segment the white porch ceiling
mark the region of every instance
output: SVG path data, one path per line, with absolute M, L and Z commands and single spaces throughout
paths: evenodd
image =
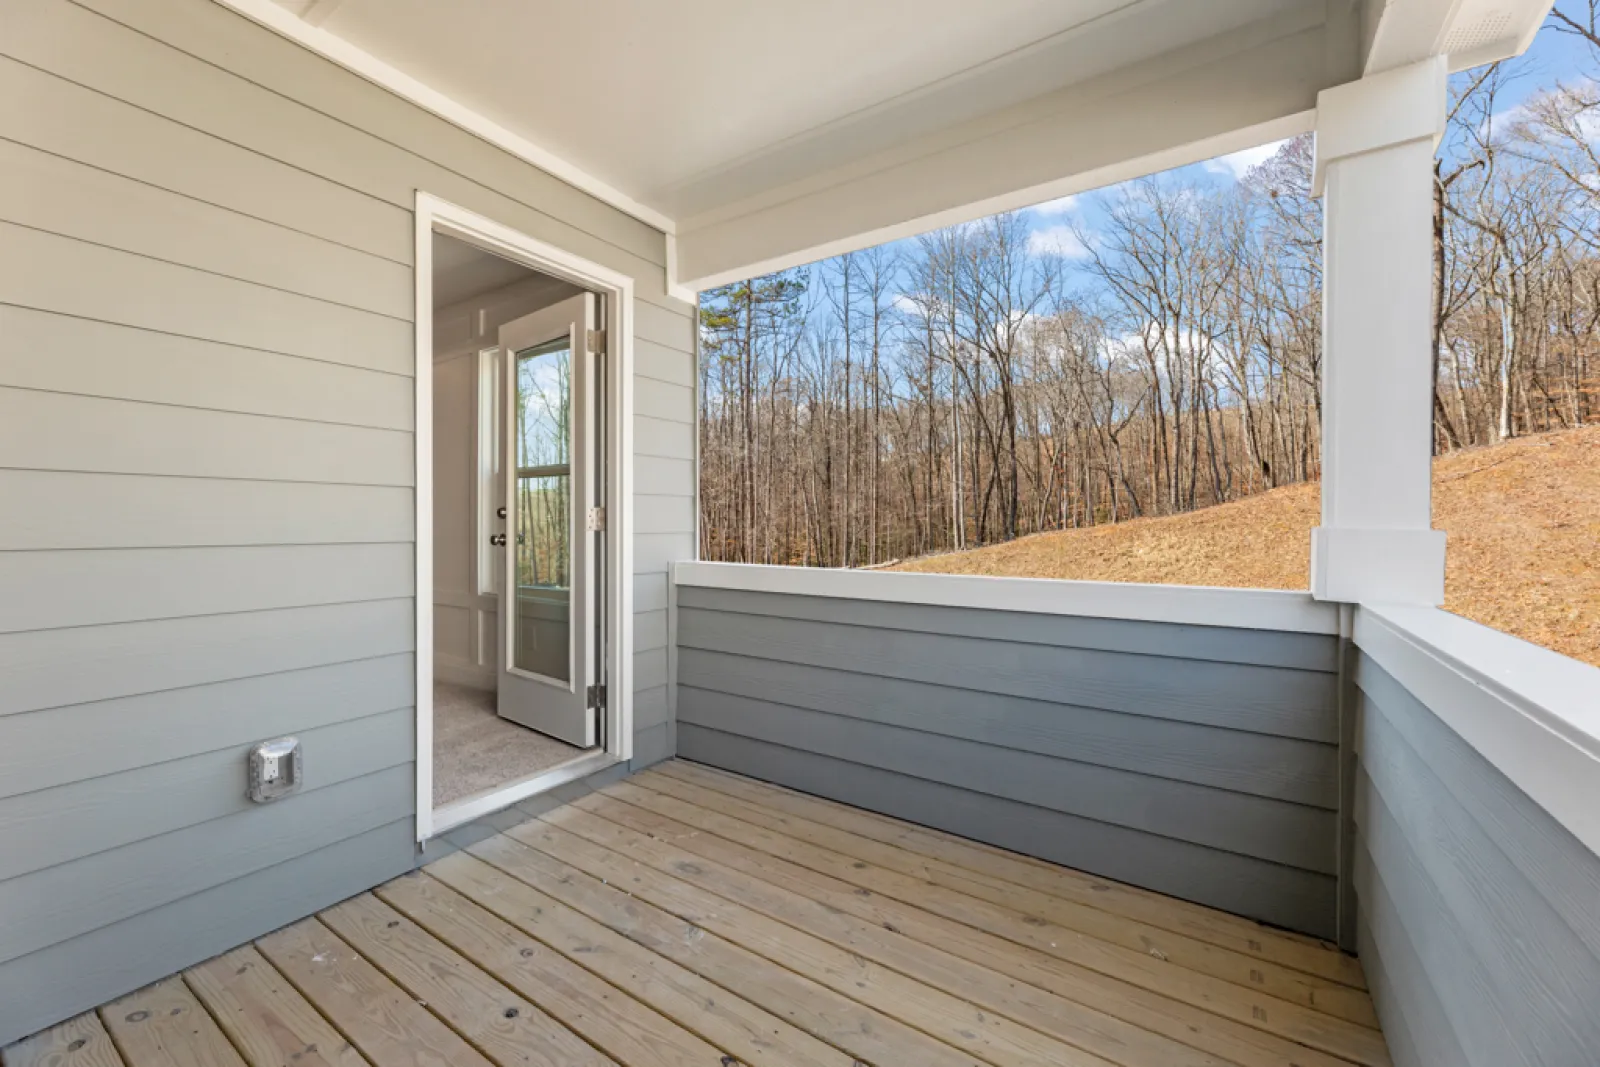
M 781 3 L 764 0 L 454 0 L 280 0 L 281 5 L 549 150 L 669 217 L 684 218 L 848 160 L 863 147 L 883 148 L 912 134 L 972 118 L 1295 6 L 1307 0 L 831 0 Z
M 1549 0 L 807 0 L 451 0 L 278 0 L 277 28 L 309 42 L 347 44 L 502 131 L 591 180 L 591 190 L 676 233 L 679 282 L 700 286 L 1122 177 L 1132 169 L 1169 166 L 1309 128 L 1318 90 L 1360 76 L 1371 58 L 1436 52 L 1467 21 L 1474 56 L 1516 44 L 1542 17 Z M 264 0 L 222 0 L 251 14 Z

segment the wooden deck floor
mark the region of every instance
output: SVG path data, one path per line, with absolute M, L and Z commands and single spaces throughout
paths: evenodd
M 490 836 L 411 874 L 4 1050 L 5 1067 L 149 1067 L 175 1065 L 338 1067 L 673 1065 L 677 1067 L 969 1067 L 1031 1064 L 1139 1067 L 1377 1067 L 1389 1061 L 1357 963 L 1318 942 L 920 827 L 677 761 Z

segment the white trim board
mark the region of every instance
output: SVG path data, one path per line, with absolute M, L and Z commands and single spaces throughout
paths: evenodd
M 214 0 L 245 17 L 334 62 L 373 83 L 500 148 L 605 203 L 667 234 L 674 232 L 674 220 L 636 200 L 551 151 L 514 132 L 325 29 L 304 20 L 270 0 Z
M 1308 592 L 857 570 L 684 561 L 674 564 L 674 580 L 677 585 L 729 590 L 781 593 L 919 605 L 969 608 L 1334 635 L 1339 633 L 1339 605 L 1315 601 Z
M 605 328 L 609 339 L 604 448 L 608 467 L 603 505 L 610 520 L 604 574 L 607 707 L 605 713 L 605 748 L 569 765 L 486 794 L 501 807 L 572 779 L 551 777 L 592 757 L 598 761 L 591 769 L 633 758 L 633 562 L 635 521 L 633 494 L 634 281 L 631 277 L 587 260 L 420 190 L 416 198 L 415 330 L 416 630 L 416 835 L 419 843 L 438 833 L 432 799 L 434 646 L 433 619 L 432 353 L 433 349 L 432 266 L 433 234 L 438 231 L 606 297 Z
M 1600 669 L 1435 608 L 1362 605 L 1356 611 L 1354 638 L 1358 647 L 1592 851 L 1600 856 Z

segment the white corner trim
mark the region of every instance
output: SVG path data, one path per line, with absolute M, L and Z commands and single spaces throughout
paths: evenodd
M 1600 856 L 1600 669 L 1435 608 L 1362 606 L 1356 612 L 1355 644 L 1518 787 L 1594 852 Z
M 1339 632 L 1339 605 L 1315 601 L 1308 592 L 978 576 L 681 561 L 674 564 L 673 579 L 677 585 L 726 590 L 779 593 L 930 606 L 954 607 L 1335 635 Z
M 668 232 L 664 234 L 665 246 L 665 258 L 666 288 L 669 296 L 689 304 L 698 304 L 698 290 L 680 282 L 678 277 L 679 271 L 677 240 L 676 233 Z
M 514 132 L 329 31 L 300 18 L 270 0 L 214 0 L 249 19 L 321 55 L 373 83 L 458 126 L 605 203 L 667 234 L 674 232 L 675 222 L 664 214 L 645 205 L 551 151 Z
M 415 834 L 419 843 L 433 834 L 433 697 L 435 677 L 434 605 L 433 432 L 432 360 L 433 350 L 433 221 L 428 211 L 418 210 L 414 215 L 414 429 L 414 517 L 415 525 L 414 635 L 416 760 Z

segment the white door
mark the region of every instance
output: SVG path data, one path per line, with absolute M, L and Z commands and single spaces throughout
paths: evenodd
M 591 530 L 591 510 L 596 506 L 596 391 L 600 375 L 588 341 L 596 320 L 595 297 L 586 293 L 502 326 L 498 334 L 502 357 L 502 416 L 501 455 L 504 486 L 503 578 L 500 600 L 501 666 L 498 678 L 499 715 L 585 749 L 597 744 L 598 702 L 590 697 L 597 683 L 596 585 L 602 534 Z

